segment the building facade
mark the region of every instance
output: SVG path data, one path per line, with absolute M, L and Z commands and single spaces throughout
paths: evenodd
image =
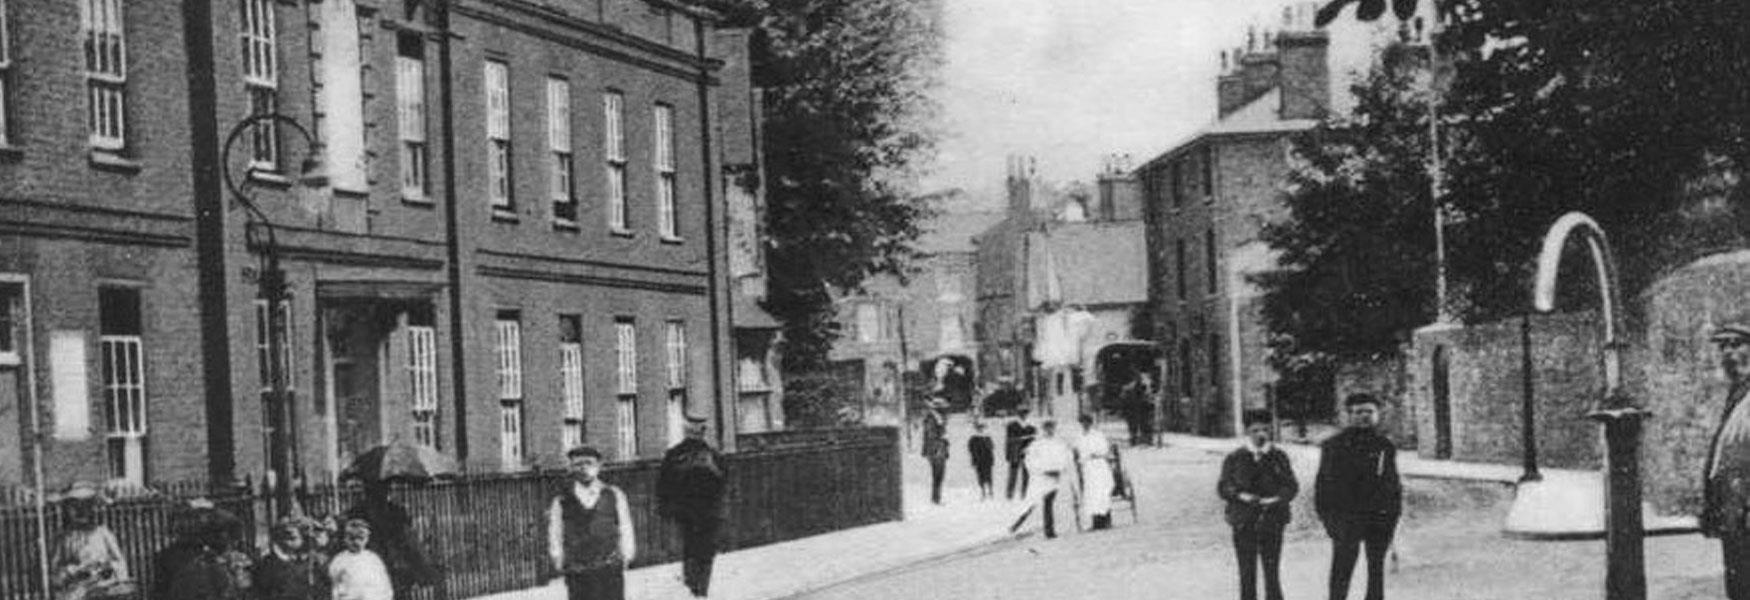
M 269 254 L 279 257 L 291 294 L 283 306 L 291 448 L 304 478 L 325 481 L 371 445 L 402 440 L 438 448 L 473 470 L 519 470 L 560 463 L 565 449 L 585 442 L 620 460 L 657 455 L 677 439 L 686 412 L 706 417 L 728 447 L 738 423 L 737 383 L 728 191 L 757 207 L 757 155 L 756 130 L 744 35 L 716 30 L 712 13 L 665 0 L 605 0 L 556 6 L 511 0 L 440 3 L 363 0 L 142 3 L 84 0 L 66 7 L 8 5 L 8 115 L 20 118 L 0 163 L 0 282 L 16 361 L 0 361 L 0 400 L 49 433 L 40 461 L 51 486 L 83 478 L 133 483 L 260 476 L 269 444 L 269 310 L 257 287 Z M 1 423 L 20 450 L 0 465 L 0 482 L 29 481 L 31 421 Z M 286 123 L 232 129 L 248 115 L 270 112 L 308 129 L 310 140 Z M 321 180 L 306 177 L 309 157 L 319 158 Z M 734 279 L 758 279 L 757 264 Z
M 1327 32 L 1310 28 L 1310 16 L 1292 12 L 1285 31 L 1253 39 L 1248 47 L 1224 57 L 1224 70 L 1218 81 L 1217 121 L 1135 170 L 1143 187 L 1154 329 L 1165 359 L 1160 385 L 1169 428 L 1209 435 L 1234 435 L 1240 431 L 1239 416 L 1246 409 L 1267 407 L 1276 373 L 1268 366 L 1268 332 L 1261 321 L 1259 293 L 1249 281 L 1251 275 L 1275 268 L 1275 258 L 1259 236 L 1264 225 L 1287 215 L 1282 199 L 1290 164 L 1290 136 L 1315 126 L 1327 114 L 1331 99 Z

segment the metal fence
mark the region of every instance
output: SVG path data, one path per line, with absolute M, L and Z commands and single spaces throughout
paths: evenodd
M 763 434 L 755 449 L 727 455 L 725 462 L 730 481 L 721 546 L 724 550 L 752 547 L 901 518 L 901 482 L 897 431 L 889 427 L 854 431 Z M 431 485 L 395 487 L 390 496 L 413 516 L 413 535 L 444 576 L 436 588 L 418 588 L 415 600 L 473 597 L 541 585 L 548 574 L 545 543 L 545 510 L 565 480 L 562 472 L 539 473 L 472 475 Z M 265 537 L 267 493 L 249 487 L 220 489 L 178 485 L 160 487 L 158 495 L 122 500 L 99 509 L 98 520 L 110 528 L 121 541 L 131 574 L 149 591 L 153 582 L 152 557 L 172 541 L 172 520 L 181 499 L 204 495 L 250 524 L 243 538 L 254 548 Z M 639 546 L 635 567 L 679 560 L 679 538 L 671 523 L 657 516 L 654 495 L 659 459 L 607 465 L 602 478 L 627 492 Z M 0 506 L 0 600 L 47 599 L 38 559 L 39 529 L 34 505 Z M 301 501 L 312 514 L 338 514 L 358 500 L 360 489 L 350 486 L 301 489 Z M 62 519 L 58 506 L 46 507 L 47 541 L 59 538 Z

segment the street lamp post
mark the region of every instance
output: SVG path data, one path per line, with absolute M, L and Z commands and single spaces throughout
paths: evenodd
M 1602 348 L 1605 390 L 1598 407 L 1586 416 L 1605 426 L 1607 482 L 1606 498 L 1607 596 L 1608 600 L 1645 600 L 1646 592 L 1640 483 L 1638 468 L 1638 451 L 1641 423 L 1650 413 L 1634 405 L 1621 387 L 1621 352 L 1624 345 L 1619 339 L 1618 311 L 1620 306 L 1615 267 L 1604 232 L 1597 222 L 1583 213 L 1571 212 L 1558 219 L 1544 238 L 1539 257 L 1534 298 L 1535 307 L 1542 312 L 1553 311 L 1558 269 L 1565 244 L 1571 234 L 1579 234 L 1586 243 L 1599 284 L 1604 338 Z
M 295 504 L 291 480 L 296 470 L 295 433 L 292 429 L 292 404 L 289 397 L 288 346 L 285 307 L 291 295 L 285 272 L 281 267 L 275 225 L 253 201 L 246 181 L 240 184 L 232 175 L 230 163 L 231 152 L 236 142 L 247 134 L 257 133 L 259 128 L 286 125 L 303 137 L 307 149 L 298 183 L 312 188 L 323 186 L 326 182 L 314 136 L 291 117 L 276 113 L 259 113 L 245 118 L 233 127 L 223 143 L 220 166 L 224 182 L 233 199 L 247 211 L 249 218 L 245 234 L 250 246 L 259 248 L 256 296 L 266 304 L 267 377 L 270 390 L 264 408 L 267 412 L 269 435 L 269 481 L 274 491 L 269 514 L 288 514 Z M 258 228 L 263 238 L 255 239 Z

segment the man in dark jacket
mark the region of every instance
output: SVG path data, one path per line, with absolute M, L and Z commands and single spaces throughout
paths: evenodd
M 1704 507 L 1701 524 L 1704 535 L 1721 540 L 1727 597 L 1731 600 L 1750 600 L 1750 523 L 1745 518 L 1750 515 L 1750 405 L 1742 402 L 1750 388 L 1750 324 L 1727 324 L 1712 334 L 1711 341 L 1719 348 L 1721 365 L 1729 384 L 1722 415 L 1713 437 L 1703 474 L 1704 490 Z
M 1244 416 L 1247 444 L 1231 453 L 1224 459 L 1217 492 L 1226 503 L 1226 520 L 1232 529 L 1240 577 L 1241 600 L 1257 600 L 1257 566 L 1262 563 L 1266 600 L 1282 600 L 1284 596 L 1280 580 L 1280 560 L 1284 530 L 1290 519 L 1289 503 L 1299 490 L 1288 456 L 1271 442 L 1271 420 L 1268 412 L 1248 411 Z
M 1320 464 L 1315 484 L 1315 507 L 1333 543 L 1333 559 L 1329 581 L 1331 600 L 1345 599 L 1359 548 L 1364 544 L 1368 567 L 1367 600 L 1384 600 L 1384 560 L 1394 535 L 1401 511 L 1402 493 L 1393 443 L 1377 431 L 1381 403 L 1369 394 L 1353 394 L 1344 401 L 1349 419 L 1349 427 L 1322 443 Z
M 1024 466 L 1025 451 L 1036 435 L 1037 429 L 1027 421 L 1029 413 L 1027 409 L 1022 408 L 1017 411 L 1016 417 L 1007 424 L 1005 431 L 1005 459 L 1008 465 L 1008 475 L 1005 498 L 1015 499 L 1018 479 L 1020 496 L 1026 498 L 1029 479 L 1028 471 Z
M 325 564 L 319 563 L 303 534 L 301 518 L 281 519 L 272 529 L 270 547 L 254 564 L 251 571 L 252 597 L 262 600 L 325 600 L 330 597 Z
M 980 492 L 981 499 L 987 500 L 994 497 L 994 486 L 992 480 L 992 470 L 994 463 L 994 443 L 986 431 L 986 424 L 981 420 L 974 419 L 974 432 L 968 439 L 968 453 L 975 471 Z
M 723 502 L 727 479 L 722 455 L 705 441 L 705 419 L 689 415 L 685 431 L 687 437 L 665 453 L 657 486 L 657 496 L 662 514 L 676 521 L 682 536 L 683 576 L 685 584 L 695 597 L 707 596 L 723 513 Z

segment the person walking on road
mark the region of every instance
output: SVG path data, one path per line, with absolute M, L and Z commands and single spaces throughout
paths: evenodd
M 1005 499 L 1015 499 L 1018 481 L 1020 497 L 1026 498 L 1028 490 L 1029 473 L 1024 464 L 1027 449 L 1034 439 L 1038 430 L 1027 421 L 1029 412 L 1026 408 L 1017 409 L 1015 418 L 1008 423 L 1005 430 L 1005 457 L 1008 467 L 1008 474 Z
M 563 575 L 569 598 L 573 600 L 622 600 L 625 592 L 624 575 L 626 567 L 635 557 L 636 546 L 632 519 L 625 494 L 617 487 L 606 484 L 599 479 L 602 454 L 593 447 L 581 446 L 567 452 L 571 482 L 553 498 L 548 511 L 548 548 L 552 566 Z
M 1042 436 L 1027 446 L 1025 458 L 1026 468 L 1038 476 L 1037 485 L 1033 486 L 1032 495 L 1026 496 L 1026 507 L 1010 528 L 1012 532 L 1020 528 L 1035 509 L 1041 511 L 1045 538 L 1050 539 L 1057 537 L 1055 526 L 1055 501 L 1065 482 L 1065 473 L 1072 465 L 1074 458 L 1072 449 L 1056 435 L 1056 425 L 1054 420 L 1045 420 L 1041 426 Z
M 1110 529 L 1111 524 L 1111 500 L 1115 484 L 1113 465 L 1116 449 L 1110 441 L 1098 428 L 1092 415 L 1084 413 L 1077 418 L 1083 430 L 1075 445 L 1080 475 L 1080 489 L 1085 491 L 1081 505 L 1092 530 Z
M 992 480 L 992 473 L 994 462 L 994 444 L 990 436 L 986 431 L 986 424 L 981 420 L 974 420 L 974 432 L 968 439 L 967 445 L 970 458 L 976 474 L 981 500 L 987 500 L 994 497 L 994 488 Z
M 1701 524 L 1704 535 L 1720 539 L 1724 561 L 1724 581 L 1728 600 L 1750 600 L 1750 523 L 1745 520 L 1750 514 L 1750 407 L 1743 401 L 1750 388 L 1750 324 L 1735 323 L 1722 326 L 1709 338 L 1720 350 L 1720 364 L 1730 384 L 1721 419 L 1714 434 L 1704 472 L 1704 507 Z
M 1379 399 L 1367 394 L 1353 394 L 1344 401 L 1349 420 L 1347 428 L 1322 443 L 1320 462 L 1314 490 L 1316 511 L 1333 543 L 1333 556 L 1329 582 L 1330 600 L 1346 599 L 1359 548 L 1364 545 L 1368 568 L 1366 600 L 1384 600 L 1384 562 L 1401 514 L 1402 488 L 1397 468 L 1394 444 L 1377 430 L 1381 407 Z
M 657 486 L 657 497 L 662 514 L 676 522 L 681 533 L 684 583 L 695 597 L 707 597 L 719 533 L 723 519 L 723 502 L 727 479 L 723 458 L 705 439 L 706 419 L 688 415 L 685 431 L 685 439 L 668 450 L 664 457 Z
M 1246 444 L 1227 455 L 1223 462 L 1217 493 L 1226 503 L 1225 519 L 1233 531 L 1233 541 L 1239 568 L 1241 600 L 1257 600 L 1258 565 L 1262 564 L 1266 600 L 1284 600 L 1280 577 L 1280 561 L 1284 531 L 1291 518 L 1289 503 L 1297 494 L 1299 487 L 1288 456 L 1272 442 L 1270 414 L 1262 411 L 1248 411 L 1244 416 Z
M 940 396 L 930 399 L 929 406 L 930 410 L 925 417 L 923 428 L 923 443 L 922 454 L 930 462 L 931 476 L 931 502 L 937 505 L 942 505 L 941 492 L 945 475 L 946 462 L 949 456 L 949 445 L 946 432 L 946 403 Z

